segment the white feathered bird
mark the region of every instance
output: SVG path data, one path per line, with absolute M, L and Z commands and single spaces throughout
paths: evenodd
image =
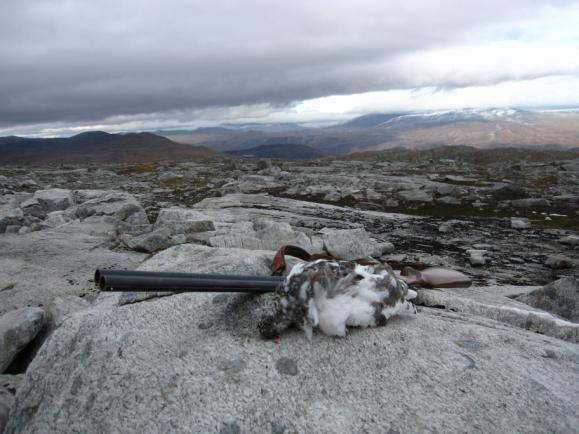
M 397 277 L 389 265 L 361 265 L 351 261 L 337 261 L 320 260 L 310 263 L 300 263 L 293 268 L 277 291 L 276 311 L 274 315 L 265 318 L 260 321 L 259 328 L 264 337 L 276 336 L 293 324 L 303 329 L 310 339 L 314 328 L 318 327 L 325 334 L 335 336 L 346 336 L 347 326 L 370 327 L 385 325 L 388 319 L 394 315 L 402 313 L 416 313 L 416 309 L 410 300 L 416 298 L 416 292 L 408 288 L 405 281 Z

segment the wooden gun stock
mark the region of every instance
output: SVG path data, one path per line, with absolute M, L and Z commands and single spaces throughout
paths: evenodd
M 472 281 L 467 275 L 455 270 L 439 267 L 426 268 L 420 271 L 410 267 L 406 267 L 402 269 L 400 276 L 410 286 L 414 286 L 436 288 L 467 288 L 472 285 Z

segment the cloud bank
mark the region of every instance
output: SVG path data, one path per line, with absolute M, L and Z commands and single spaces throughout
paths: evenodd
M 315 120 L 336 112 L 327 107 L 316 114 L 296 107 L 337 95 L 383 95 L 373 101 L 392 101 L 395 93 L 411 95 L 398 106 L 418 109 L 430 105 L 428 98 L 412 99 L 413 93 L 438 94 L 485 86 L 492 90 L 506 83 L 527 83 L 551 77 L 574 83 L 579 75 L 579 5 L 575 2 L 551 0 L 472 1 L 466 3 L 458 0 L 389 2 L 380 0 L 328 1 L 215 0 L 210 2 L 121 0 L 7 0 L 0 3 L 0 132 L 45 131 L 101 126 L 107 129 L 197 124 L 245 119 L 276 119 Z M 536 92 L 518 86 L 517 90 L 530 95 L 529 101 L 537 102 Z M 538 103 L 559 103 L 550 96 Z M 579 104 L 579 94 L 570 97 Z M 497 105 L 501 105 L 501 95 L 497 93 Z

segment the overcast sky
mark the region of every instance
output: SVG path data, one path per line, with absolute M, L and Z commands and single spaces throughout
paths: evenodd
M 316 122 L 335 121 L 366 113 L 405 110 L 419 111 L 469 107 L 579 105 L 579 1 L 547 0 L 351 0 L 203 0 L 0 0 L 0 134 L 59 135 L 94 129 L 118 131 L 164 128 L 188 128 L 226 122 Z

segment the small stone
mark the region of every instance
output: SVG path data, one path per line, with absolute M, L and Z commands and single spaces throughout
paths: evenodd
M 325 250 L 331 255 L 346 260 L 351 260 L 368 257 L 376 253 L 378 244 L 375 240 L 371 239 L 366 231 L 362 228 L 354 229 L 345 229 L 343 230 L 326 228 L 321 231 L 323 238 Z
M 25 188 L 34 188 L 38 187 L 38 184 L 33 180 L 25 180 L 20 183 L 20 187 Z
M 383 242 L 378 245 L 382 255 L 384 255 L 394 253 L 395 249 L 395 247 L 393 243 L 389 242 Z
M 454 226 L 456 226 L 457 222 L 453 220 L 451 220 L 449 221 L 444 222 L 438 227 L 438 231 L 441 233 L 447 233 L 452 231 Z
M 284 434 L 288 432 L 288 427 L 287 429 L 286 425 L 274 422 L 273 424 L 272 422 L 272 434 Z
M 236 374 L 241 372 L 247 367 L 247 363 L 241 358 L 237 358 L 233 360 L 226 360 L 222 362 L 218 365 L 218 369 L 226 372 L 232 374 Z
M 32 232 L 32 229 L 30 227 L 26 226 L 23 226 L 18 230 L 18 234 L 21 235 L 23 235 Z
M 531 227 L 531 223 L 529 219 L 525 218 L 523 218 L 511 217 L 511 228 L 516 229 L 527 229 Z
M 238 424 L 234 422 L 230 423 L 225 424 L 219 432 L 219 434 L 240 434 L 241 430 Z
M 297 362 L 290 358 L 280 358 L 276 363 L 276 369 L 280 374 L 285 375 L 294 376 L 298 374 L 298 369 Z
M 229 299 L 229 295 L 225 294 L 219 294 L 219 295 L 214 296 L 212 300 L 213 304 L 219 304 L 226 303 Z
M 466 252 L 469 254 L 469 261 L 471 265 L 476 267 L 483 266 L 486 264 L 486 259 L 484 258 L 484 254 L 488 251 L 484 250 L 473 249 Z

